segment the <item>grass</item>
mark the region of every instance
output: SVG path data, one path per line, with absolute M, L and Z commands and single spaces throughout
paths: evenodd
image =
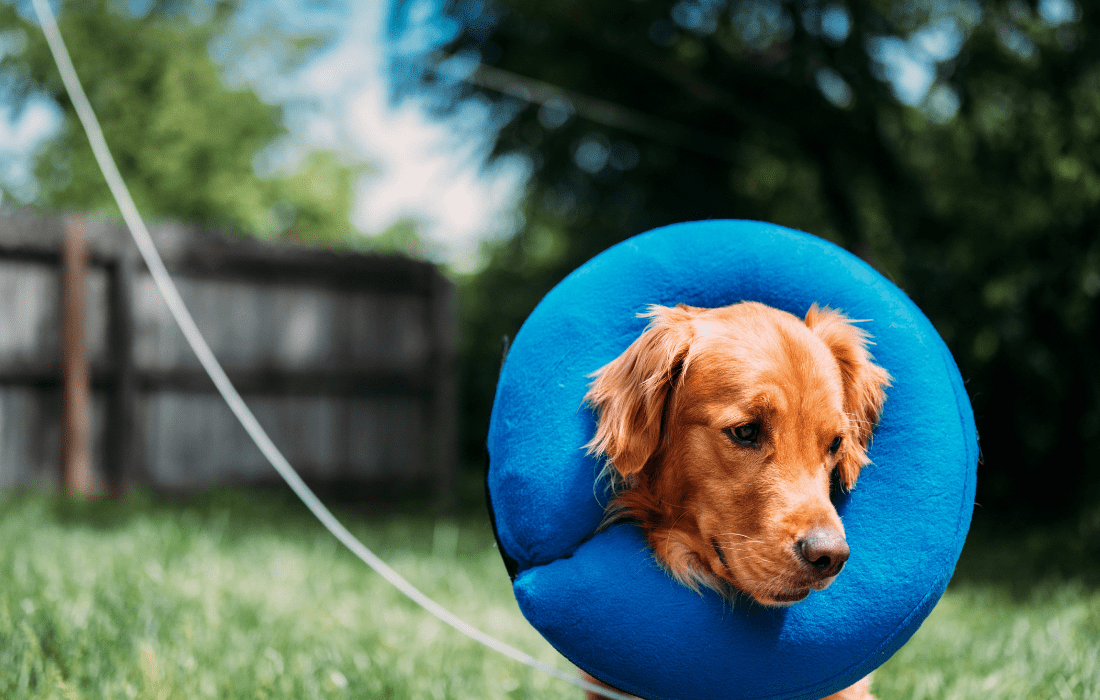
M 876 673 L 874 687 L 879 700 L 894 698 L 912 700 L 934 699 L 997 698 L 1087 700 L 1100 698 L 1100 595 L 1074 582 L 1055 583 L 1049 580 L 1036 587 L 1032 594 L 1021 600 L 996 587 L 963 585 L 950 589 L 913 639 Z
M 0 498 L 0 698 L 548 698 L 581 698 L 580 690 L 490 652 L 417 609 L 345 551 L 299 506 L 281 494 L 222 491 L 172 502 L 139 495 L 120 500 L 82 503 L 40 495 L 11 495 Z M 1022 558 L 1015 547 L 986 538 L 976 550 L 968 546 L 956 582 L 910 643 L 876 673 L 874 688 L 879 700 L 939 698 L 1100 698 L 1100 591 L 1086 566 L 1080 576 L 1072 567 L 1074 552 L 1067 553 L 1067 571 L 1035 576 L 1026 568 L 1042 557 Z M 477 513 L 438 523 L 425 516 L 392 511 L 374 517 L 346 509 L 339 514 L 356 534 L 416 585 L 475 626 L 566 670 L 571 668 L 521 619 L 485 518 Z
M 1066 525 L 1029 531 L 979 526 L 972 531 L 948 591 L 912 639 L 875 674 L 874 691 L 879 700 L 967 699 L 1072 700 L 1100 700 L 1100 520 L 1096 512 L 1075 528 Z
M 223 492 L 172 504 L 139 497 L 119 502 L 79 504 L 41 496 L 9 496 L 0 507 L 0 698 L 422 698 L 575 697 L 562 682 L 528 670 L 477 645 L 420 611 L 336 543 L 301 507 L 281 496 Z M 465 619 L 553 664 L 559 657 L 521 618 L 486 523 L 471 518 L 437 525 L 426 517 L 398 514 L 376 519 L 341 513 L 355 533 L 410 580 Z

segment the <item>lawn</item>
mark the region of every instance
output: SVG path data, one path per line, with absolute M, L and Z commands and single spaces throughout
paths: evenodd
M 0 698 L 441 698 L 581 698 L 580 690 L 488 651 L 417 609 L 338 545 L 301 507 L 281 492 L 250 493 L 226 490 L 173 501 L 136 494 L 121 500 L 81 503 L 40 495 L 11 495 L 0 498 Z M 906 647 L 875 674 L 875 693 L 880 700 L 938 698 L 1100 698 L 1100 588 L 1090 570 L 1074 571 L 1075 551 L 1064 554 L 1062 567 L 1043 567 L 1043 540 L 1000 544 L 986 536 L 979 549 L 968 546 L 959 575 L 940 604 Z M 395 508 L 373 515 L 348 507 L 337 511 L 355 533 L 414 584 L 476 626 L 562 669 L 571 668 L 521 619 L 486 521 L 477 511 L 443 523 Z

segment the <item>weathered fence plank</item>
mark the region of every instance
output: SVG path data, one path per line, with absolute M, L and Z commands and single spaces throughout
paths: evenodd
M 307 479 L 323 482 L 398 482 L 431 486 L 445 506 L 454 484 L 455 436 L 454 313 L 451 284 L 430 264 L 395 256 L 376 256 L 274 245 L 170 222 L 150 226 L 150 231 L 207 341 L 276 443 Z M 182 337 L 120 224 L 105 218 L 87 219 L 88 253 L 84 329 L 91 370 L 91 470 L 95 479 L 121 487 L 136 484 L 171 490 L 194 490 L 220 481 L 270 481 L 276 476 L 223 405 Z M 0 211 L 0 487 L 37 487 L 57 483 L 60 398 L 59 280 L 64 223 L 61 217 L 18 211 Z

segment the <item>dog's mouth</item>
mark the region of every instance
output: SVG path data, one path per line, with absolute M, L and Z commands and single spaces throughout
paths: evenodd
M 710 543 L 723 567 L 732 573 L 732 571 L 720 545 L 716 538 L 711 538 Z
M 781 606 L 790 605 L 804 600 L 812 591 L 809 587 L 804 589 L 786 589 L 771 595 L 772 601 L 764 604 Z
M 769 592 L 770 597 L 773 602 L 764 602 L 757 598 L 758 602 L 767 605 L 785 606 L 802 601 L 812 592 L 824 591 L 834 582 L 836 576 L 810 581 L 789 582 L 787 588 L 783 588 L 774 593 Z
M 836 576 L 807 582 L 791 582 L 790 587 L 780 589 L 778 592 L 769 592 L 772 602 L 757 601 L 767 605 L 785 606 L 802 601 L 812 592 L 824 591 L 832 584 Z
M 769 607 L 786 607 L 805 600 L 813 592 L 825 591 L 837 577 L 815 578 L 802 575 L 780 574 L 773 578 L 745 581 L 738 578 L 725 552 L 717 540 L 712 538 L 710 543 L 723 570 L 712 569 L 717 577 L 723 579 L 735 588 L 746 594 L 759 604 Z
M 717 540 L 712 538 L 710 543 L 721 565 L 725 570 L 721 572 L 715 571 L 716 575 L 728 581 L 735 588 L 747 594 L 759 604 L 770 607 L 783 607 L 802 601 L 814 590 L 823 590 L 832 581 L 807 583 L 797 582 L 787 579 L 785 583 L 786 587 L 775 590 L 776 580 L 770 585 L 759 586 L 762 590 L 752 591 L 755 587 L 738 580 L 722 548 Z M 783 576 L 780 580 L 787 578 Z

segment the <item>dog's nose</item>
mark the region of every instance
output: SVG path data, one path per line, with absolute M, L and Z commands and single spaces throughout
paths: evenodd
M 849 548 L 843 536 L 838 532 L 826 529 L 816 529 L 797 542 L 796 549 L 798 553 L 814 570 L 820 577 L 825 578 L 837 575 L 842 569 L 850 554 Z

